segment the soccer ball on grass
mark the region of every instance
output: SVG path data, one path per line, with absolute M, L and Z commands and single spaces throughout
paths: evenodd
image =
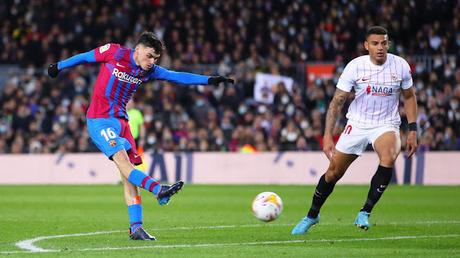
M 254 200 L 252 204 L 252 210 L 255 217 L 260 220 L 265 222 L 269 222 L 274 220 L 278 218 L 281 213 L 283 209 L 283 204 L 281 199 L 276 193 L 270 192 L 263 192 L 258 194 Z

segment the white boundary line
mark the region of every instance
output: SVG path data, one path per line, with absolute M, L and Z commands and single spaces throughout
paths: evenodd
M 124 231 L 100 231 L 98 232 L 83 233 L 73 234 L 58 235 L 50 236 L 43 236 L 31 239 L 20 241 L 15 244 L 16 246 L 22 249 L 28 250 L 30 252 L 57 252 L 60 250 L 46 249 L 45 249 L 35 246 L 34 243 L 39 241 L 44 240 L 59 238 L 71 237 L 86 236 L 105 234 L 118 233 Z
M 363 238 L 341 239 L 328 239 L 306 240 L 295 240 L 273 241 L 248 242 L 234 243 L 214 243 L 192 244 L 165 245 L 142 246 L 134 247 L 110 247 L 92 248 L 78 249 L 74 251 L 100 251 L 117 250 L 140 249 L 147 249 L 151 248 L 156 249 L 179 248 L 219 247 L 234 246 L 238 246 L 245 245 L 243 246 L 260 245 L 282 244 L 301 243 L 310 243 L 333 242 L 345 242 L 366 241 L 389 240 L 409 239 L 430 238 L 441 238 L 460 237 L 460 234 L 450 234 L 446 235 L 439 235 L 411 236 L 397 236 L 393 237 L 371 238 Z
M 147 249 L 159 249 L 182 248 L 196 248 L 217 247 L 240 246 L 266 245 L 279 244 L 311 243 L 334 242 L 347 242 L 368 241 L 391 240 L 411 239 L 434 238 L 449 238 L 460 237 L 460 234 L 449 234 L 445 235 L 434 235 L 412 236 L 396 236 L 392 237 L 370 238 L 362 238 L 340 239 L 328 239 L 306 240 L 296 240 L 274 241 L 247 242 L 235 243 L 213 243 L 191 244 L 165 245 L 139 246 L 113 247 L 90 248 L 67 250 L 66 251 L 76 252 L 93 251 L 101 251 L 124 250 Z M 44 251 L 37 251 L 33 252 L 29 251 L 14 251 L 0 252 L 2 254 L 26 253 L 47 252 L 61 252 L 61 250 L 41 249 Z M 103 233 L 102 231 L 97 233 Z
M 427 238 L 454 237 L 459 237 L 460 234 L 446 234 L 448 235 L 405 236 L 401 236 L 382 238 L 366 238 L 344 239 L 330 239 L 308 240 L 297 240 L 275 241 L 250 242 L 242 243 L 209 243 L 185 245 L 158 245 L 150 246 L 128 247 L 113 247 L 89 248 L 70 250 L 71 251 L 88 251 L 111 250 L 136 249 L 153 248 L 180 248 L 203 247 L 236 246 L 234 245 L 258 245 L 273 244 L 296 243 L 308 243 L 333 241 L 338 242 L 360 241 L 389 240 L 404 239 Z M 20 241 L 15 244 L 18 248 L 25 249 L 24 251 L 0 251 L 0 254 L 27 253 L 48 252 L 61 252 L 61 250 L 45 249 L 39 247 L 34 244 L 37 242 L 43 240 L 70 237 L 87 236 L 125 232 L 120 230 L 114 231 L 103 231 L 84 233 L 71 234 L 48 236 L 42 236 L 30 239 Z M 187 227 L 181 227 L 157 229 L 154 231 L 190 230 L 209 229 L 243 228 L 260 227 L 287 226 L 292 226 L 293 224 L 251 224 L 247 225 L 225 225 L 209 226 Z M 397 223 L 393 222 L 380 224 L 398 225 L 421 224 L 460 224 L 460 221 L 415 221 L 413 222 L 407 222 Z M 322 223 L 322 225 L 346 225 L 342 223 Z

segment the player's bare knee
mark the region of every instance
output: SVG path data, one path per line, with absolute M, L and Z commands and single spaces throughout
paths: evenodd
M 122 174 L 126 177 L 128 177 L 130 172 L 134 169 L 134 167 L 131 163 L 127 154 L 125 150 L 120 150 L 112 156 L 113 161 L 114 161 Z
M 396 159 L 396 156 L 394 155 L 384 155 L 380 157 L 380 164 L 386 167 L 393 167 Z
M 335 183 L 343 176 L 343 172 L 339 170 L 338 170 L 337 166 L 330 166 L 326 172 L 325 177 L 326 182 L 331 183 Z
M 343 175 L 345 172 L 339 165 L 338 167 L 334 161 L 330 162 L 330 163 L 325 175 L 327 183 L 335 183 L 340 180 L 340 179 Z
M 123 163 L 127 161 L 129 162 L 129 157 L 127 155 L 125 150 L 121 150 L 117 152 L 112 156 L 113 161 L 118 164 Z

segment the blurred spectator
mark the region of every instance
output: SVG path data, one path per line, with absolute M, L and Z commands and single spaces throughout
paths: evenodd
M 80 66 L 71 71 L 64 71 L 58 79 L 51 81 L 42 73 L 47 64 L 85 50 L 110 42 L 132 46 L 136 35 L 145 30 L 152 30 L 166 42 L 167 50 L 160 61 L 162 65 L 179 70 L 203 69 L 199 72 L 229 74 L 237 79 L 237 84 L 227 87 L 185 87 L 163 82 L 155 82 L 143 85 L 139 89 L 138 109 L 144 116 L 145 150 L 184 151 L 241 151 L 245 146 L 256 151 L 321 150 L 325 111 L 334 92 L 336 83 L 344 64 L 362 52 L 362 39 L 367 26 L 378 24 L 387 27 L 391 33 L 392 52 L 406 57 L 413 69 L 413 77 L 419 103 L 418 119 L 420 143 L 431 150 L 460 150 L 460 19 L 456 13 L 460 13 L 459 1 L 396 1 L 372 2 L 355 0 L 330 2 L 289 0 L 285 1 L 159 1 L 159 6 L 150 1 L 132 1 L 124 0 L 112 5 L 97 1 L 4 1 L 0 3 L 0 64 L 19 65 L 22 69 L 20 73 L 7 75 L 5 80 L 0 82 L 0 153 L 38 153 L 88 151 L 96 150 L 86 134 L 84 113 L 90 99 L 90 88 L 95 78 L 95 66 Z M 291 92 L 281 83 L 274 88 L 274 103 L 270 105 L 256 103 L 253 99 L 254 78 L 257 71 L 292 76 L 296 81 Z M 303 85 L 306 80 L 304 62 L 331 61 L 338 65 L 334 78 L 315 81 L 313 85 Z M 401 107 L 403 139 L 407 121 Z M 335 132 L 335 139 L 339 136 L 343 127 L 343 118 Z

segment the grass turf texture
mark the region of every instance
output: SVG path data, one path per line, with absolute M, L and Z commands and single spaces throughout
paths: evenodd
M 334 257 L 391 257 L 398 256 L 441 257 L 460 257 L 460 187 L 402 186 L 391 185 L 375 209 L 370 220 L 373 228 L 364 232 L 353 225 L 353 221 L 367 194 L 368 186 L 356 186 L 338 185 L 322 209 L 320 224 L 304 236 L 291 236 L 290 231 L 305 213 L 309 207 L 314 186 L 270 186 L 186 185 L 181 193 L 174 197 L 170 205 L 161 208 L 147 192 L 143 191 L 144 225 L 149 232 L 157 237 L 157 242 L 141 242 L 128 240 L 128 218 L 122 195 L 122 186 L 0 186 L 0 256 L 77 257 L 107 256 L 116 257 L 140 256 L 173 257 L 315 257 L 323 256 Z M 284 210 L 279 219 L 270 223 L 259 222 L 252 216 L 250 208 L 253 198 L 261 191 L 274 191 L 280 195 L 284 203 Z M 57 252 L 29 254 L 14 245 L 19 241 L 40 237 L 93 232 L 103 232 L 97 235 L 73 236 L 46 239 L 33 243 L 37 247 L 53 250 Z

